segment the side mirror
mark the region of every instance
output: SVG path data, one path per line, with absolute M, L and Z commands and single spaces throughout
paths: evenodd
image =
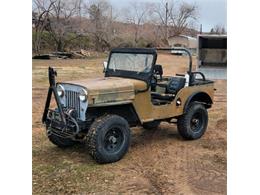
M 107 64 L 107 61 L 104 61 L 103 64 L 103 72 L 106 72 L 107 66 L 108 62 Z

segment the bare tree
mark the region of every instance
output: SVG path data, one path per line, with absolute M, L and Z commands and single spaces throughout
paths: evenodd
M 198 16 L 197 7 L 195 4 L 190 4 L 182 2 L 177 8 L 178 9 L 170 8 L 171 12 L 169 13 L 170 17 L 170 23 L 173 27 L 173 33 L 174 35 L 178 35 L 182 34 L 185 30 L 186 29 L 193 25 L 193 22 L 196 21 Z
M 56 51 L 63 51 L 66 49 L 75 47 L 80 48 L 92 46 L 99 51 L 103 51 L 121 43 L 127 39 L 132 41 L 134 46 L 154 43 L 155 46 L 162 43 L 167 44 L 168 34 L 175 35 L 181 34 L 185 32 L 191 32 L 186 29 L 191 28 L 197 17 L 197 8 L 194 4 L 181 3 L 177 4 L 175 0 L 161 0 L 160 4 L 136 1 L 131 3 L 123 10 L 123 14 L 117 15 L 115 10 L 107 0 L 33 0 L 33 29 L 34 33 L 33 42 L 35 52 L 39 52 L 41 48 L 41 44 L 44 40 L 50 46 L 54 46 Z M 116 18 L 120 16 L 125 19 L 120 21 Z
M 80 4 L 79 3 L 83 1 L 77 0 L 49 0 L 53 2 L 53 11 L 49 13 L 51 14 L 49 18 L 50 22 L 47 30 L 48 30 L 53 39 L 56 44 L 56 50 L 59 51 L 64 51 L 65 47 L 69 43 L 73 40 L 78 38 L 82 35 L 77 31 L 76 26 L 77 28 L 78 24 L 74 23 L 75 21 L 73 17 L 77 16 Z M 72 37 L 68 36 L 69 32 L 70 33 L 73 33 L 77 35 Z
M 185 32 L 189 27 L 191 29 L 198 17 L 198 7 L 194 4 L 189 4 L 184 2 L 178 3 L 174 0 L 169 1 L 165 0 L 162 0 L 161 3 L 158 3 L 154 5 L 154 6 L 153 12 L 156 19 L 157 17 L 157 21 L 156 25 L 159 25 L 162 32 L 162 33 L 164 40 L 168 40 L 168 32 L 170 31 L 172 36 L 173 35 L 179 35 Z
M 215 25 L 214 28 L 211 29 L 210 33 L 213 34 L 226 34 L 226 30 L 225 27 L 219 24 L 220 25 Z
M 161 0 L 161 3 L 153 4 L 153 10 L 152 8 L 153 14 L 152 16 L 151 14 L 153 25 L 154 23 L 157 27 L 157 31 L 159 32 L 160 31 L 162 36 L 164 40 L 168 40 L 168 24 L 170 17 L 169 13 L 171 10 L 173 6 L 170 3 L 170 10 L 169 8 L 169 4 L 167 0 Z
M 33 0 L 33 8 L 34 6 L 33 13 L 33 25 L 35 32 L 35 36 L 33 40 L 33 46 L 34 52 L 39 53 L 41 48 L 42 36 L 42 34 L 49 22 L 49 13 L 52 11 L 54 2 L 50 2 L 48 3 L 44 1 L 37 0 Z
M 114 33 L 113 22 L 116 18 L 116 14 L 113 14 L 113 9 L 112 7 L 107 1 L 103 0 L 94 0 L 87 9 L 88 14 L 90 20 L 92 24 L 92 27 L 88 32 L 93 36 L 95 45 L 95 49 L 99 51 L 104 50 L 111 47 L 111 42 L 113 41 L 114 37 Z
M 134 28 L 134 43 L 135 47 L 137 45 L 141 29 L 141 26 L 145 23 L 146 19 L 146 17 L 152 10 L 151 4 L 142 2 L 131 2 L 130 4 L 131 8 L 125 9 L 126 10 L 125 15 L 127 22 L 133 24 Z

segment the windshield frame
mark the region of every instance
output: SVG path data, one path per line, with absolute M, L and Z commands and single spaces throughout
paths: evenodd
M 105 77 L 116 77 L 131 78 L 140 80 L 144 81 L 149 85 L 152 74 L 153 69 L 157 58 L 157 53 L 155 49 L 153 48 L 114 48 L 116 49 L 112 49 L 109 55 L 108 64 L 105 73 Z M 118 68 L 115 72 L 113 69 L 109 69 L 110 64 L 110 60 L 113 53 L 134 54 L 148 54 L 153 55 L 152 64 L 149 72 L 139 72 L 124 70 L 119 70 Z

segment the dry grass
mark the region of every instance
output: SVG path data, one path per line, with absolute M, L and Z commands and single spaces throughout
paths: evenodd
M 40 121 L 46 97 L 48 84 L 47 73 L 47 67 L 51 65 L 57 68 L 58 74 L 58 80 L 71 80 L 84 78 L 88 77 L 93 78 L 98 76 L 102 76 L 102 62 L 106 59 L 100 58 L 99 59 L 81 60 L 33 60 L 33 84 L 32 88 L 33 98 L 33 129 L 32 133 L 33 143 L 33 194 L 89 194 L 93 193 L 100 194 L 108 193 L 115 194 L 133 193 L 138 194 L 150 193 L 159 194 L 226 194 L 226 81 L 217 81 L 216 86 L 217 89 L 214 107 L 209 110 L 209 126 L 207 132 L 200 140 L 192 141 L 185 141 L 181 139 L 177 132 L 176 126 L 163 123 L 156 131 L 146 131 L 141 128 L 133 128 L 133 137 L 131 146 L 129 151 L 123 159 L 119 162 L 106 165 L 97 165 L 88 154 L 83 144 L 64 150 L 58 148 L 51 144 L 46 137 L 44 128 Z M 165 64 L 165 74 L 178 73 L 185 72 L 186 58 L 167 55 L 159 55 L 158 64 Z

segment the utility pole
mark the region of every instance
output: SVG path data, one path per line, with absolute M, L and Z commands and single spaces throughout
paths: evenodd
M 165 24 L 166 38 L 168 44 L 168 2 L 166 2 L 166 7 L 165 5 L 166 11 L 165 18 L 166 16 L 165 20 Z
M 81 8 L 82 0 L 80 0 L 78 5 L 79 19 L 79 27 L 80 27 L 79 31 L 80 35 L 80 44 L 79 45 L 81 50 L 83 48 L 82 39 L 83 30 L 82 27 L 82 13 L 80 12 L 82 12 Z
M 114 34 L 113 21 L 113 9 L 111 4 L 110 9 L 110 18 L 109 25 L 110 23 L 109 32 L 110 30 L 109 35 L 109 41 L 110 43 Z

